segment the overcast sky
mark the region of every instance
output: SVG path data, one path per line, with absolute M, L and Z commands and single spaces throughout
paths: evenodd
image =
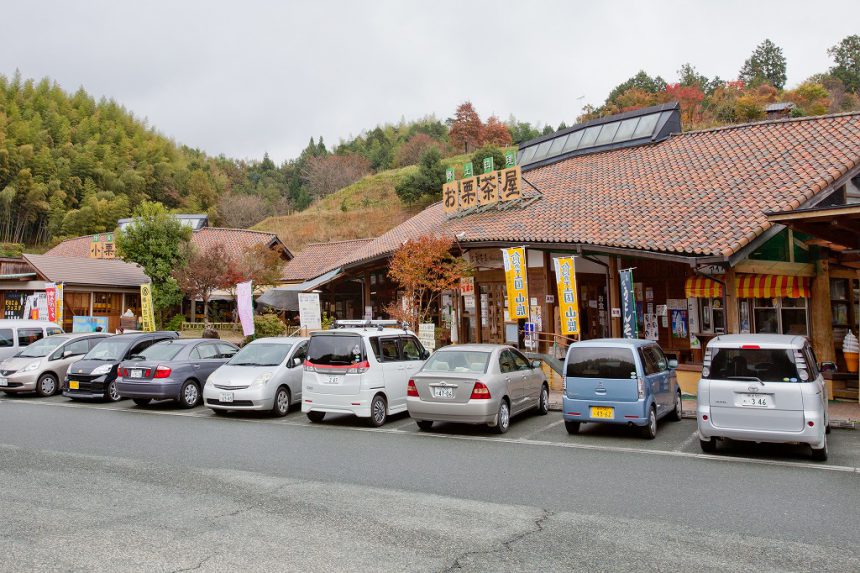
M 673 81 L 681 64 L 689 61 L 708 77 L 735 78 L 746 57 L 766 37 L 782 47 L 788 60 L 788 87 L 832 65 L 825 50 L 846 36 L 860 32 L 860 1 L 708 1 L 516 2 L 422 1 L 289 2 L 237 0 L 175 1 L 56 1 L 4 2 L 0 38 L 0 73 L 9 76 L 18 68 L 25 77 L 49 77 L 71 92 L 81 86 L 95 96 L 113 98 L 168 137 L 210 153 L 240 158 L 260 158 L 266 150 L 277 162 L 296 156 L 311 137 L 322 135 L 329 146 L 373 126 L 432 114 L 443 120 L 464 100 L 471 100 L 483 118 L 493 114 L 538 123 L 572 123 L 585 103 L 601 104 L 610 89 L 641 69 Z

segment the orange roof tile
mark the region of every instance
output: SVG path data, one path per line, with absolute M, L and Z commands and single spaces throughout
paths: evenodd
M 336 241 L 325 243 L 310 243 L 285 266 L 283 280 L 288 282 L 307 280 L 321 275 L 338 267 L 341 260 L 348 258 L 356 249 L 370 242 L 374 239 L 359 239 L 355 240 Z

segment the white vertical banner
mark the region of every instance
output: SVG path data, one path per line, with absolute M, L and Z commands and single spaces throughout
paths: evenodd
M 250 336 L 254 335 L 255 331 L 253 316 L 253 304 L 252 281 L 245 281 L 247 282 L 238 283 L 236 288 L 237 300 L 237 309 L 244 336 Z
M 310 330 L 322 330 L 320 298 L 318 293 L 298 293 L 300 328 Z

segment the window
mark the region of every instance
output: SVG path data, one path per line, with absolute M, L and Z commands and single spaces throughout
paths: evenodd
M 576 149 L 582 138 L 584 130 L 580 130 L 570 134 L 567 139 L 564 147 L 562 151 L 563 153 L 567 153 Z
M 63 338 L 57 337 L 55 338 L 44 338 L 33 343 L 20 352 L 19 356 L 24 357 L 31 357 L 31 358 L 47 356 L 63 344 L 68 341 L 68 338 Z
M 620 122 L 620 125 L 615 137 L 615 141 L 624 141 L 629 140 L 632 136 L 638 123 L 640 118 L 632 118 Z
M 91 350 L 97 345 L 101 342 L 102 342 L 104 338 L 100 338 L 99 337 L 95 338 L 91 338 L 87 340 L 90 351 Z
M 10 329 L 0 329 L 0 347 L 10 347 L 14 346 L 13 331 Z
M 646 347 L 646 352 L 650 355 L 653 362 L 654 362 L 658 372 L 665 372 L 668 368 L 668 361 L 665 356 L 665 355 L 660 347 L 654 345 Z
M 175 343 L 171 341 L 166 341 L 155 344 L 152 344 L 142 349 L 140 344 L 133 350 L 130 356 L 140 355 L 145 360 L 152 360 L 156 361 L 161 360 L 169 361 L 174 359 L 182 349 L 183 345 Z
M 608 144 L 612 142 L 620 126 L 620 122 L 615 122 L 613 123 L 605 124 L 602 128 L 597 139 L 595 143 L 597 145 L 604 145 Z
M 236 354 L 237 350 L 235 347 L 227 344 L 220 343 L 217 345 L 220 353 L 218 358 L 230 358 Z M 306 344 L 302 346 L 306 350 L 307 346 Z
M 500 353 L 499 362 L 500 369 L 501 373 L 509 373 L 513 372 L 517 369 L 515 361 L 512 354 L 509 350 L 505 350 Z
M 316 335 L 311 337 L 308 349 L 308 359 L 311 363 L 319 365 L 347 365 L 363 361 L 366 355 L 363 349 L 362 338 L 356 335 Z M 244 350 L 243 348 L 234 358 L 238 357 Z
M 293 358 L 299 358 L 303 363 L 307 355 L 307 344 L 303 342 L 296 351 Z
M 469 351 L 451 350 L 437 352 L 433 354 L 424 367 L 422 371 L 437 372 L 461 372 L 484 373 L 486 372 L 491 354 L 487 352 Z
M 637 371 L 632 350 L 628 348 L 577 347 L 570 350 L 567 360 L 566 377 L 617 379 L 627 379 L 636 377 Z
M 24 347 L 37 341 L 44 337 L 44 334 L 41 328 L 34 328 L 30 329 L 26 328 L 18 328 L 18 343 L 19 347 Z
M 115 362 L 122 359 L 128 346 L 128 340 L 122 340 L 100 339 L 91 349 L 83 359 L 108 361 L 109 362 Z
M 380 344 L 381 354 L 384 362 L 399 361 L 400 359 L 399 351 L 396 338 L 380 338 Z
M 656 374 L 661 371 L 654 356 L 649 347 L 644 348 L 640 348 L 640 356 L 643 366 L 644 372 L 646 376 Z
M 369 339 L 369 341 L 374 355 L 379 361 L 381 357 L 379 346 L 379 337 L 373 337 Z
M 143 355 L 144 351 L 159 341 L 152 339 L 148 339 L 138 343 L 130 349 L 126 356 L 130 356 Z
M 529 362 L 523 355 L 516 351 L 510 351 L 513 357 L 516 369 L 519 370 L 530 370 L 531 366 Z
M 550 148 L 549 155 L 551 156 L 555 156 L 559 154 L 563 148 L 565 143 L 569 136 L 562 136 L 554 139 Z
M 594 143 L 599 133 L 601 126 L 593 126 L 584 130 L 583 136 L 579 146 L 579 148 L 591 147 Z
M 758 298 L 752 299 L 753 313 L 753 333 L 766 333 L 804 335 L 808 335 L 807 316 L 807 300 L 803 298 L 776 297 L 778 298 Z
M 702 332 L 711 333 L 725 333 L 725 313 L 722 298 L 704 298 L 700 300 L 700 321 Z
M 71 356 L 76 356 L 83 355 L 87 353 L 89 349 L 89 340 L 77 340 L 67 345 L 64 349 L 64 354 Z
M 191 358 L 208 359 L 214 359 L 218 357 L 218 348 L 214 343 L 198 344 L 192 352 Z
M 797 369 L 793 360 L 793 351 L 788 349 L 759 349 L 717 348 L 708 372 L 703 371 L 703 377 L 707 379 L 742 380 L 769 382 L 796 382 L 800 381 Z
M 418 341 L 413 337 L 402 337 L 401 342 L 404 359 L 409 360 L 421 360 L 422 351 L 423 349 Z
M 55 327 L 48 327 L 47 329 L 46 327 L 47 336 L 52 336 L 60 334 L 63 334 L 63 330 L 59 328 Z
M 806 298 L 796 298 L 782 297 L 780 301 L 781 309 L 781 330 L 784 334 L 799 335 L 807 335 L 807 325 Z

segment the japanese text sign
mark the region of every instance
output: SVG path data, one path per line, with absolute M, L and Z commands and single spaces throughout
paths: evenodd
M 151 283 L 147 283 L 140 286 L 141 304 L 141 311 L 142 331 L 151 332 L 155 331 L 155 327 L 154 310 L 152 298 L 152 287 Z
M 452 213 L 457 211 L 459 203 L 459 187 L 457 181 L 449 181 L 443 187 L 443 205 L 446 213 Z
M 464 164 L 463 173 L 463 177 L 465 178 L 469 178 L 474 176 L 473 165 L 471 162 L 467 162 L 469 163 Z
M 516 164 L 516 157 L 517 153 L 513 150 L 507 150 L 504 155 L 505 157 L 505 164 L 504 168 L 507 169 L 514 167 Z
M 476 176 L 460 181 L 459 204 L 459 209 L 468 209 L 477 206 L 477 180 Z
M 623 270 L 619 272 L 620 278 L 620 290 L 622 306 L 622 329 L 624 338 L 638 338 L 638 328 L 633 283 L 632 270 Z
M 492 156 L 484 158 L 483 163 L 482 162 L 483 173 L 486 174 L 490 173 L 494 171 L 494 160 Z
M 501 202 L 515 201 L 522 198 L 522 180 L 521 169 L 518 165 L 498 171 L 492 171 L 476 176 L 467 171 L 468 177 L 459 181 L 448 181 L 443 184 L 442 190 L 444 211 L 449 214 L 479 207 L 489 206 Z
M 446 182 L 448 183 L 452 182 L 456 179 L 455 174 L 455 170 L 452 168 L 447 168 L 446 171 Z
M 482 206 L 492 204 L 498 202 L 498 178 L 496 172 L 486 174 L 482 175 L 477 178 L 478 184 L 478 204 Z
M 500 201 L 510 201 L 522 198 L 521 177 L 521 169 L 518 165 L 514 167 L 500 171 Z
M 577 286 L 575 272 L 575 257 L 554 258 L 554 265 L 557 283 L 559 305 L 561 333 L 565 335 L 580 335 L 581 329 L 578 305 Z
M 525 247 L 515 247 L 507 249 L 502 249 L 503 259 L 507 286 L 508 312 L 510 319 L 514 320 L 528 317 L 529 312 L 527 282 L 527 267 Z

